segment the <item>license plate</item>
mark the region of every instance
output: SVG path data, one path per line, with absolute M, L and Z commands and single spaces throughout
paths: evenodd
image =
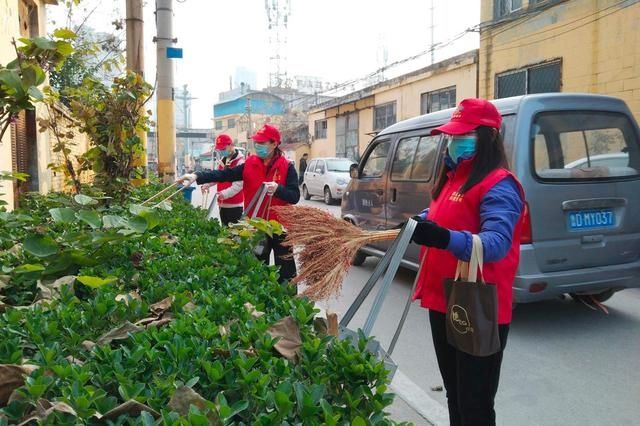
M 610 228 L 615 226 L 615 215 L 612 209 L 601 209 L 599 210 L 575 211 L 569 212 L 568 223 L 569 230 L 574 231 L 599 228 Z

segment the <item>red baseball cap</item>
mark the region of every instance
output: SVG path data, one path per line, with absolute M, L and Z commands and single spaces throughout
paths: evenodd
M 279 130 L 274 126 L 266 124 L 256 132 L 252 137 L 253 141 L 260 143 L 270 142 L 274 142 L 279 145 L 281 141 L 281 136 Z
M 463 99 L 457 108 L 453 113 L 449 122 L 432 130 L 430 135 L 437 135 L 442 133 L 453 135 L 460 135 L 468 133 L 480 126 L 488 126 L 496 129 L 500 129 L 502 121 L 502 117 L 494 105 L 490 102 L 484 99 L 475 98 Z
M 230 136 L 226 134 L 221 134 L 216 137 L 215 144 L 215 149 L 220 150 L 224 149 L 228 146 L 232 144 L 233 142 Z

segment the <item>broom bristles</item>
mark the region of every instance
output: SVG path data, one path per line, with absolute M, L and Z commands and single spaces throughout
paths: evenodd
M 396 238 L 400 231 L 396 230 L 380 231 L 365 231 L 353 225 L 349 222 L 335 217 L 321 209 L 305 206 L 280 206 L 272 208 L 277 212 L 280 221 L 286 230 L 285 246 L 297 249 L 296 254 L 299 266 L 298 274 L 291 282 L 297 285 L 304 284 L 305 288 L 302 294 L 313 300 L 325 300 L 333 296 L 337 297 L 340 293 L 344 276 L 351 265 L 351 261 L 359 249 L 365 245 L 379 241 L 392 240 Z

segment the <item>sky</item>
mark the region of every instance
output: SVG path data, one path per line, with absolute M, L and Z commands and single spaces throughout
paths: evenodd
M 363 77 L 383 66 L 385 54 L 387 64 L 409 57 L 428 49 L 431 43 L 430 0 L 290 0 L 291 5 L 287 35 L 287 71 L 289 75 L 314 76 L 333 83 L 340 83 Z M 267 17 L 264 0 L 174 0 L 174 37 L 179 38 L 176 47 L 183 48 L 185 58 L 175 60 L 175 86 L 178 90 L 188 83 L 190 94 L 198 99 L 192 100 L 192 126 L 198 128 L 210 128 L 212 124 L 212 105 L 218 101 L 218 93 L 229 89 L 229 78 L 240 66 L 256 72 L 259 88 L 264 87 L 268 81 L 270 50 L 268 40 Z M 436 43 L 445 43 L 479 22 L 480 0 L 434 0 L 434 39 Z M 125 15 L 125 0 L 84 0 L 76 16 L 76 22 L 96 7 L 86 24 L 100 31 L 115 32 L 110 22 Z M 145 76 L 150 83 L 154 83 L 156 47 L 152 40 L 155 33 L 154 0 L 146 0 L 145 5 Z M 435 62 L 478 47 L 478 32 L 470 32 L 457 41 L 435 51 Z M 429 65 L 431 55 L 427 55 L 384 72 L 387 78 Z M 62 6 L 50 8 L 50 29 L 64 25 L 65 20 Z

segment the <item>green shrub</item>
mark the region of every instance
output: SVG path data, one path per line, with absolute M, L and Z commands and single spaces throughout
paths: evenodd
M 134 192 L 128 205 L 113 205 L 90 197 L 34 196 L 25 202 L 29 210 L 0 214 L 0 257 L 3 273 L 0 287 L 0 364 L 37 365 L 13 394 L 11 402 L 0 410 L 0 425 L 19 422 L 40 408 L 57 404 L 40 424 L 98 424 L 105 413 L 112 424 L 245 424 L 264 425 L 283 424 L 328 425 L 392 424 L 384 412 L 394 397 L 387 392 L 388 377 L 383 363 L 360 347 L 320 334 L 313 327 L 316 310 L 310 301 L 293 296 L 291 289 L 278 285 L 276 268 L 263 265 L 252 253 L 252 243 L 259 237 L 246 229 L 231 231 L 221 228 L 217 221 L 207 221 L 203 210 L 194 209 L 181 200 L 172 203 L 171 210 L 141 208 L 138 203 L 159 188 L 147 187 Z M 299 329 L 300 346 L 293 357 L 284 357 L 272 327 L 283 320 Z M 129 401 L 129 412 L 108 413 Z M 125 330 L 119 335 L 104 336 L 111 330 Z

